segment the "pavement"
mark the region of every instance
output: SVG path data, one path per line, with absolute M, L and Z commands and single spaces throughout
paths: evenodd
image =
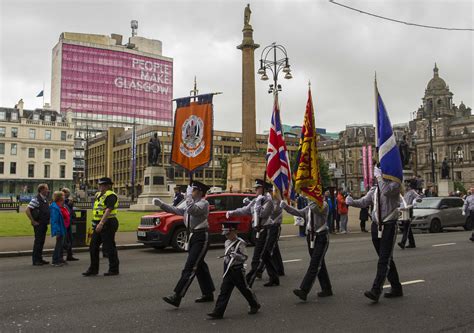
M 247 314 L 247 306 L 243 297 L 234 291 L 223 320 L 207 320 L 205 315 L 213 309 L 213 303 L 196 304 L 193 300 L 200 295 L 198 283 L 194 281 L 178 310 L 163 302 L 161 298 L 171 293 L 187 258 L 185 253 L 147 248 L 119 251 L 121 264 L 119 277 L 82 277 L 80 273 L 88 269 L 88 253 L 77 253 L 79 261 L 60 268 L 49 266 L 32 266 L 29 257 L 0 258 L 0 332 L 59 331 L 83 332 L 87 331 L 116 332 L 185 332 L 189 331 L 198 332 L 307 332 L 311 331 L 334 332 L 474 332 L 474 320 L 472 311 L 474 260 L 474 243 L 468 240 L 470 232 L 458 230 L 435 234 L 416 234 L 417 248 L 402 250 L 395 246 L 394 257 L 401 280 L 404 284 L 404 297 L 395 299 L 382 298 L 378 304 L 372 304 L 362 293 L 370 287 L 375 275 L 377 258 L 368 233 L 331 236 L 326 262 L 335 296 L 320 299 L 315 294 L 321 289 L 316 281 L 306 303 L 293 296 L 292 290 L 298 286 L 307 268 L 309 260 L 305 240 L 291 235 L 281 238 L 280 245 L 287 276 L 281 277 L 281 286 L 269 288 L 262 287 L 266 279 L 257 280 L 253 288 L 262 307 L 258 314 L 251 316 Z M 222 246 L 212 246 L 206 257 L 216 287 L 220 287 L 222 271 Z M 101 259 L 101 273 L 107 270 L 107 260 Z M 249 247 L 248 254 L 253 254 L 253 248 Z

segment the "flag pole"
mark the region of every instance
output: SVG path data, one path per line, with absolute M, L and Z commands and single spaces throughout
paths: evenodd
M 375 71 L 374 83 L 375 99 L 375 136 L 376 154 L 376 158 L 377 164 L 379 163 L 378 148 L 379 150 L 378 141 L 378 126 L 379 128 L 378 119 L 378 93 L 376 73 Z M 381 234 L 383 230 L 381 218 L 380 200 L 381 198 L 380 194 L 380 190 L 378 182 L 378 181 L 374 176 L 377 186 L 376 184 L 377 189 L 376 194 L 377 192 L 377 208 L 376 206 L 377 211 L 378 233 L 378 238 L 381 238 Z
M 42 101 L 42 108 L 44 108 L 44 101 L 45 89 L 44 91 L 45 87 L 45 84 L 43 80 L 43 94 L 42 98 L 43 96 Z

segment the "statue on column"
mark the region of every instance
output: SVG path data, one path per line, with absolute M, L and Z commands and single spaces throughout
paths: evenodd
M 410 155 L 408 143 L 406 141 L 406 136 L 404 135 L 402 140 L 399 144 L 399 148 L 400 156 L 402 164 L 402 168 L 405 169 L 405 168 L 408 164 L 410 159 Z
M 249 26 L 250 24 L 250 17 L 251 15 L 250 4 L 247 4 L 244 11 L 244 26 Z
M 148 146 L 148 156 L 147 154 L 148 160 L 148 166 L 158 166 L 158 162 L 160 157 L 161 151 L 161 144 L 157 134 L 156 132 L 153 137 L 149 139 Z
M 450 170 L 447 159 L 445 157 L 442 163 L 441 172 L 441 178 L 444 179 L 449 179 L 449 172 Z

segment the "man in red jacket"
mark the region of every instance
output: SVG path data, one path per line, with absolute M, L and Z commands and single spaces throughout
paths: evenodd
M 337 199 L 337 207 L 338 213 L 340 217 L 340 233 L 343 234 L 347 233 L 348 213 L 348 207 L 345 202 L 345 196 L 347 195 L 343 195 L 342 190 L 341 188 L 338 192 Z

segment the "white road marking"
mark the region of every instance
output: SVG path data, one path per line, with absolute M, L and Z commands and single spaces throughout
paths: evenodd
M 284 238 L 297 237 L 297 235 L 281 235 L 280 238 Z
M 298 262 L 303 260 L 301 259 L 294 259 L 290 260 L 284 260 L 283 263 Z
M 457 243 L 443 243 L 445 244 L 440 244 L 432 245 L 432 247 L 436 247 L 447 246 L 454 245 Z
M 408 285 L 412 284 L 421 283 L 425 282 L 425 280 L 414 280 L 410 281 L 402 282 L 401 285 Z M 387 288 L 391 286 L 390 284 L 388 285 L 384 285 L 383 288 Z

